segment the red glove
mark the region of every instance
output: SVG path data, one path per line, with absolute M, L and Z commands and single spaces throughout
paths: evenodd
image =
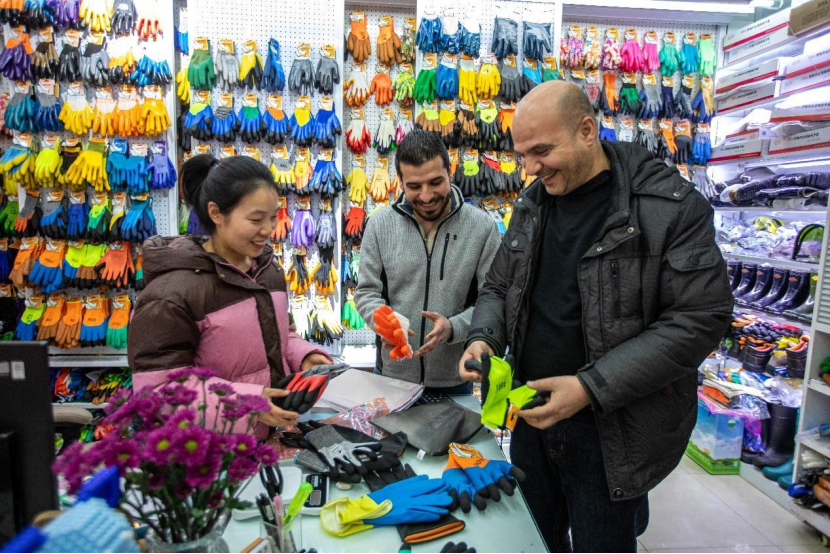
M 364 229 L 365 212 L 363 207 L 352 206 L 346 218 L 346 222 L 345 233 L 348 238 L 360 240 L 362 237 Z
M 275 229 L 272 234 L 272 238 L 277 241 L 282 241 L 286 238 L 291 227 L 291 220 L 288 211 L 286 207 L 281 207 L 277 213 L 277 220 Z
M 327 365 L 316 365 L 305 371 L 286 376 L 277 384 L 276 388 L 283 389 L 289 392 L 289 396 L 278 398 L 273 398 L 272 402 L 285 410 L 292 411 L 302 414 L 311 409 L 323 393 L 332 374 L 348 368 L 346 363 Z

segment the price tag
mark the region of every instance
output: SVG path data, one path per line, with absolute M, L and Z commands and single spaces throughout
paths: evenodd
M 378 156 L 377 160 L 376 161 L 376 167 L 379 168 L 384 169 L 388 169 L 388 157 L 386 156 Z
M 320 150 L 318 157 L 318 161 L 324 161 L 328 162 L 332 160 L 332 149 L 328 148 L 325 148 Z
M 653 86 L 657 84 L 657 79 L 655 74 L 651 73 L 652 74 L 644 74 L 642 80 L 644 86 L 647 85 L 651 85 Z
M 655 44 L 656 45 L 658 41 L 658 36 L 656 31 L 648 31 L 645 35 L 644 39 L 645 43 L 651 44 Z
M 638 35 L 636 29 L 632 28 L 630 28 L 625 31 L 625 40 L 628 41 L 637 41 L 638 39 Z
M 194 50 L 208 50 L 209 46 L 208 39 L 205 37 L 201 36 L 194 39 Z
M 365 168 L 365 156 L 362 154 L 356 154 L 352 156 L 352 165 L 355 167 Z
M 283 101 L 281 95 L 273 94 L 269 94 L 266 99 L 266 107 L 270 109 L 281 111 L 283 110 Z
M 570 27 L 569 25 L 568 36 L 571 38 L 581 38 L 582 34 L 582 30 L 581 26 L 577 25 L 571 25 Z
M 423 55 L 422 69 L 428 70 L 437 68 L 437 54 L 433 53 L 428 53 Z
M 260 149 L 253 145 L 245 145 L 240 155 L 254 159 L 261 162 L 262 154 Z
M 84 191 L 70 191 L 70 204 L 78 205 L 86 203 L 86 196 Z
M 219 159 L 225 159 L 233 157 L 236 155 L 236 151 L 234 145 L 223 145 L 220 149 L 219 155 Z
M 272 151 L 272 159 L 280 161 L 287 160 L 289 159 L 289 156 L 286 145 L 282 145 L 280 146 L 275 146 Z
M 54 149 L 59 142 L 59 136 L 51 134 L 47 134 L 42 137 L 41 142 L 41 149 Z
M 68 29 L 65 33 L 64 38 L 65 44 L 75 47 L 79 47 L 81 35 L 80 31 L 73 29 Z
M 300 59 L 304 60 L 310 58 L 310 45 L 307 43 L 300 43 L 297 48 L 296 59 Z
M 321 47 L 320 51 L 323 58 L 331 59 L 335 59 L 335 46 L 330 44 L 326 44 Z
M 689 32 L 685 34 L 684 38 L 684 42 L 689 45 L 693 46 L 696 45 L 696 36 L 694 32 Z
M 254 107 L 254 108 L 258 107 L 258 95 L 255 93 L 248 93 L 243 96 L 243 106 L 246 107 Z
M 235 53 L 234 42 L 231 38 L 223 38 L 218 41 L 217 48 L 219 52 L 224 53 L 233 54 Z
M 400 108 L 399 111 L 399 119 L 409 120 L 412 121 L 413 119 L 413 114 L 411 109 L 409 108 Z
M 624 73 L 623 76 L 623 83 L 628 84 L 635 84 L 636 86 L 636 73 Z
M 503 62 L 506 67 L 510 67 L 515 68 L 517 67 L 516 59 L 515 55 L 511 54 L 504 58 Z
M 144 97 L 148 99 L 152 99 L 161 100 L 162 98 L 162 91 L 159 85 L 148 85 L 143 88 Z
M 667 31 L 664 35 L 663 43 L 666 45 L 674 46 L 676 44 L 675 41 L 675 33 L 670 31 Z

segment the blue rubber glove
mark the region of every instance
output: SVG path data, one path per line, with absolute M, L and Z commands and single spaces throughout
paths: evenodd
M 173 78 L 168 62 L 164 60 L 157 61 L 152 59 L 145 55 L 138 63 L 130 78 L 131 82 L 140 86 L 155 85 L 164 86 L 169 84 Z
M 486 509 L 486 499 L 477 492 L 472 482 L 463 469 L 459 466 L 450 458 L 443 472 L 442 478 L 450 488 L 449 493 L 453 499 L 453 504 L 450 508 L 451 512 L 460 506 L 463 513 L 469 513 L 473 504 L 478 510 L 482 511 Z
M 127 166 L 128 162 L 127 151 L 127 143 L 122 139 L 115 139 L 107 155 L 106 170 L 108 177 L 108 181 L 113 191 L 117 191 L 126 190 L 127 182 Z
M 8 280 L 11 267 L 10 257 L 8 248 L 0 251 L 0 281 L 4 281 Z
M 12 98 L 7 105 L 5 113 L 5 124 L 8 129 L 23 132 L 35 132 L 38 130 L 35 118 L 37 105 L 32 95 L 18 92 Z
M 337 168 L 334 161 L 318 160 L 314 168 L 312 179 L 309 184 L 311 191 L 320 193 L 325 198 L 331 198 L 341 192 L 343 187 L 343 182 L 341 174 Z
M 481 40 L 481 25 L 475 18 L 466 18 L 462 23 L 461 48 L 463 53 L 474 58 L 478 58 L 480 54 Z
M 263 71 L 262 82 L 263 88 L 269 92 L 282 91 L 285 86 L 285 77 L 281 62 L 280 45 L 276 39 L 270 38 L 268 46 L 268 52 Z
M 316 118 L 309 117 L 308 120 L 301 124 L 302 119 L 298 120 L 297 113 L 296 109 L 289 120 L 289 126 L 291 130 L 292 139 L 297 146 L 306 147 L 311 146 L 314 136 L 314 119 Z
M 124 240 L 140 243 L 152 236 L 156 234 L 156 227 L 150 197 L 145 200 L 132 200 L 130 208 L 124 218 L 121 229 L 121 235 Z
M 128 190 L 132 194 L 140 194 L 149 191 L 149 174 L 147 170 L 147 159 L 142 156 L 131 156 L 127 158 L 126 169 L 126 182 Z
M 191 104 L 183 124 L 185 132 L 194 138 L 205 141 L 213 139 L 211 129 L 214 115 L 210 106 L 206 104 Z
M 333 110 L 327 110 L 319 109 L 314 119 L 314 126 L 313 131 L 314 137 L 314 141 L 322 147 L 332 148 L 336 147 L 337 137 L 342 134 L 342 126 L 336 114 Z
M 617 140 L 614 128 L 607 128 L 601 124 L 600 128 L 600 132 L 599 136 L 600 140 L 613 141 Z
M 266 129 L 264 140 L 270 144 L 276 144 L 283 143 L 290 133 L 289 118 L 285 116 L 284 112 L 271 108 L 267 108 L 263 115 L 263 119 Z
M 239 134 L 243 141 L 250 144 L 254 144 L 261 141 L 264 126 L 262 116 L 257 107 L 246 107 L 241 108 L 237 116 L 239 120 Z
M 695 165 L 706 165 L 711 156 L 712 151 L 709 132 L 702 132 L 699 130 L 695 135 L 692 153 L 692 160 Z
M 449 65 L 442 61 L 438 67 L 436 77 L 436 94 L 439 99 L 446 100 L 451 100 L 457 96 L 459 88 L 459 79 L 456 65 Z
M 448 508 L 452 503 L 448 485 L 441 479 L 430 479 L 425 475 L 420 475 L 391 484 L 367 496 L 378 504 L 388 500 L 392 503 L 392 510 L 387 514 L 371 520 L 372 525 L 396 525 L 404 523 L 412 523 L 436 521 L 449 512 Z
M 58 267 L 49 267 L 41 263 L 39 258 L 35 263 L 29 275 L 29 281 L 36 286 L 40 287 L 41 291 L 46 294 L 50 294 L 58 290 L 63 288 L 63 261 Z
M 425 52 L 432 53 L 437 53 L 441 52 L 441 46 L 440 41 L 442 29 L 441 20 L 438 16 L 433 19 L 422 19 L 416 35 L 416 43 L 419 49 Z
M 149 167 L 150 172 L 149 179 L 153 189 L 167 189 L 171 188 L 176 184 L 177 178 L 175 167 L 167 154 L 166 144 L 162 142 L 153 145 L 153 155 Z
M 62 104 L 59 99 L 53 95 L 38 93 L 35 105 L 35 113 L 34 117 L 35 125 L 38 130 L 52 132 L 59 132 L 64 130 L 63 122 L 59 119 L 60 112 L 62 108 Z
M 697 123 L 702 122 L 707 123 L 711 120 L 711 116 L 707 111 L 702 89 L 700 89 L 694 99 L 692 105 L 693 114 L 692 117 L 692 122 Z
M 70 239 L 78 239 L 82 238 L 87 227 L 88 221 L 89 207 L 86 202 L 75 204 L 70 202 L 70 205 L 68 211 L 68 218 L 67 237 Z
M 697 72 L 700 60 L 699 51 L 697 46 L 688 44 L 684 36 L 682 48 L 680 52 L 681 62 L 681 68 L 684 75 L 692 74 Z
M 472 446 L 455 443 L 451 443 L 449 451 L 450 461 L 462 468 L 472 483 L 477 493 L 496 502 L 500 501 L 501 495 L 500 490 L 509 496 L 513 495 L 515 487 L 515 480 L 524 481 L 526 476 L 522 470 L 506 462 L 486 459 Z

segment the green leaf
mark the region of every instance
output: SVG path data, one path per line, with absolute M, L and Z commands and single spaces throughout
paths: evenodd
M 226 505 L 228 509 L 237 509 L 239 510 L 246 509 L 252 505 L 247 502 L 234 498 L 228 498 Z

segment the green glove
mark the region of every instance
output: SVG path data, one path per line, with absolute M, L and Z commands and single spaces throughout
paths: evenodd
M 511 430 L 515 427 L 517 417 L 516 413 L 522 409 L 530 409 L 542 405 L 546 400 L 546 395 L 519 383 L 514 377 L 513 360 L 510 355 L 503 359 L 485 353 L 480 360 L 468 360 L 465 364 L 465 369 L 481 373 L 482 413 L 481 421 L 483 425 L 493 429 L 507 428 Z
M 700 63 L 698 71 L 701 76 L 712 76 L 716 62 L 716 53 L 714 48 L 712 38 L 707 39 L 700 39 L 698 42 L 700 61 Z
M 198 90 L 210 90 L 215 87 L 216 81 L 215 70 L 210 48 L 210 42 L 207 40 L 207 49 L 195 49 L 191 58 L 188 70 L 188 79 L 192 87 Z
M 639 94 L 635 84 L 625 83 L 621 89 L 619 94 L 621 111 L 626 114 L 635 115 L 639 112 Z
M 349 298 L 343 307 L 342 322 L 348 329 L 353 330 L 363 329 L 365 327 L 365 323 L 356 308 L 356 306 L 353 298 Z
M 14 224 L 19 214 L 19 202 L 15 200 L 7 202 L 7 203 L 2 212 L 0 212 L 0 229 L 2 229 L 4 236 L 11 237 L 15 236 Z
M 418 73 L 414 88 L 414 98 L 417 103 L 421 104 L 430 103 L 435 99 L 436 93 L 437 69 L 429 69 L 427 70 L 423 70 Z
M 406 71 L 399 71 L 395 79 L 393 87 L 395 95 L 395 100 L 399 102 L 407 101 L 413 98 L 414 90 L 416 82 L 414 75 L 410 72 Z
M 560 80 L 561 78 L 559 71 L 555 68 L 543 68 L 542 73 L 542 81 L 545 82 L 553 80 Z
M 679 70 L 680 64 L 680 57 L 679 52 L 675 46 L 676 45 L 664 43 L 659 56 L 659 59 L 661 63 L 662 73 L 665 76 L 670 76 L 675 74 Z

